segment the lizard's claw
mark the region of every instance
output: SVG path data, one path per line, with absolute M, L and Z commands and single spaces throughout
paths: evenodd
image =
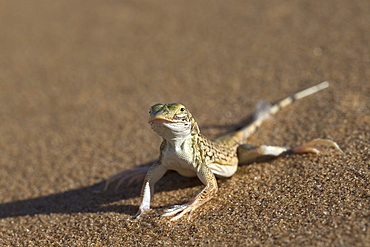
M 290 150 L 292 152 L 297 154 L 308 153 L 320 154 L 324 154 L 326 153 L 325 149 L 324 149 L 318 145 L 325 146 L 329 146 L 333 147 L 337 150 L 343 154 L 343 152 L 340 148 L 336 142 L 326 139 L 314 139 L 314 140 L 304 144 L 296 147 Z
M 107 191 L 108 187 L 114 182 L 118 180 L 118 182 L 115 188 L 116 192 L 118 190 L 120 186 L 124 183 L 128 186 L 132 184 L 143 180 L 149 168 L 148 166 L 143 166 L 139 167 L 136 167 L 126 170 L 120 172 L 110 177 L 106 180 L 105 185 L 103 189 L 103 191 Z
M 191 211 L 192 211 L 198 207 L 199 206 L 193 205 L 195 204 L 190 202 L 182 205 L 175 205 L 171 207 L 173 208 L 166 209 L 164 214 L 161 215 L 165 217 L 167 216 L 171 216 L 175 215 L 177 216 L 173 217 L 169 220 L 171 221 L 175 221 L 179 219 L 185 215 L 186 213 L 190 213 L 189 214 L 188 220 L 190 217 L 190 215 Z M 177 213 L 179 215 L 176 215 Z

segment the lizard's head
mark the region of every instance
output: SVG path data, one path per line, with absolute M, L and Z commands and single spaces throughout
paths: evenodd
M 197 124 L 193 118 L 191 114 L 184 105 L 177 103 L 173 103 L 171 104 L 157 104 L 152 106 L 149 111 L 149 123 L 154 131 L 159 135 L 165 138 L 170 138 L 190 135 L 199 133 L 199 129 Z

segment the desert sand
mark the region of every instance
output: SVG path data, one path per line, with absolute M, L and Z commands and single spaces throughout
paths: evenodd
M 370 81 L 370 0 L 291 1 L 109 1 L 2 1 L 0 9 L 0 246 L 215 246 L 370 246 Z M 219 180 L 219 190 L 216 197 L 187 217 L 175 222 L 161 216 L 165 208 L 191 200 L 203 187 L 198 178 L 186 178 L 174 173 L 167 174 L 157 184 L 151 211 L 139 221 L 131 219 L 138 209 L 141 183 L 120 187 L 116 192 L 114 183 L 105 193 L 101 193 L 105 180 L 112 175 L 126 169 L 150 163 L 158 157 L 161 139 L 147 125 L 149 107 L 154 104 L 179 102 L 187 106 L 199 124 L 203 135 L 212 138 L 234 129 L 252 114 L 259 99 L 271 102 L 326 80 L 331 83 L 328 89 L 296 102 L 265 122 L 248 141 L 256 145 L 266 144 L 293 147 L 316 138 L 326 138 L 336 141 L 344 151 L 343 155 L 330 148 L 325 155 L 290 155 L 240 166 L 232 178 Z

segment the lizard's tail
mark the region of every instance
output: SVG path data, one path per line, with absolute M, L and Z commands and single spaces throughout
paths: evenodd
M 248 125 L 232 133 L 228 136 L 235 141 L 240 144 L 246 143 L 248 137 L 254 133 L 261 125 L 265 119 L 275 114 L 281 109 L 287 106 L 297 100 L 313 94 L 326 88 L 330 85 L 327 81 L 321 83 L 294 94 L 283 99 L 272 105 L 262 101 L 257 106 L 257 110 L 254 116 L 254 120 Z

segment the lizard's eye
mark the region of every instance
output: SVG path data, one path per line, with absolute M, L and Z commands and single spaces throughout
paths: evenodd
M 181 113 L 182 112 L 185 111 L 185 108 L 181 107 L 183 108 L 180 108 Z

